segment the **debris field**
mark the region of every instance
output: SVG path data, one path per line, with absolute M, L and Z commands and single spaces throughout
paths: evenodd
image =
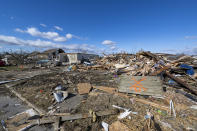
M 27 70 L 15 71 L 0 71 L 4 74 L 1 78 L 1 87 L 8 89 L 12 95 L 17 97 L 23 101 L 29 107 L 29 111 L 17 114 L 1 121 L 4 129 L 12 131 L 16 130 L 29 130 L 36 126 L 53 126 L 54 130 L 67 131 L 73 130 L 74 131 L 122 131 L 185 131 L 183 130 L 193 131 L 197 130 L 197 68 L 197 60 L 195 57 L 183 55 L 182 56 L 165 54 L 157 54 L 143 51 L 135 54 L 125 54 L 127 53 L 107 55 L 96 59 L 88 64 L 81 63 L 62 66 L 33 68 Z

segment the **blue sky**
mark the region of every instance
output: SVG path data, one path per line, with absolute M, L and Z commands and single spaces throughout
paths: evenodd
M 135 52 L 141 49 L 157 52 L 178 53 L 183 52 L 191 54 L 197 54 L 197 1 L 193 0 L 16 0 L 0 0 L 0 51 L 14 50 L 23 49 L 29 51 L 39 50 L 40 51 L 51 48 L 59 47 L 68 50 L 86 50 L 99 53 L 104 52 L 121 52 L 119 51 Z

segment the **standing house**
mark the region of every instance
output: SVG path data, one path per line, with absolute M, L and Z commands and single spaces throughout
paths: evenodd
M 100 57 L 98 55 L 92 54 L 78 53 L 60 53 L 58 59 L 59 62 L 62 62 L 72 64 L 77 64 L 81 63 L 82 60 L 89 60 L 94 59 Z

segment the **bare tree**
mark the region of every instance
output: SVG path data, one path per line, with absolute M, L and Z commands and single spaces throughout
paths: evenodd
M 12 60 L 13 64 L 19 65 L 28 63 L 28 57 L 30 53 L 28 53 L 24 51 L 21 49 L 19 50 L 21 51 L 16 52 L 18 51 L 13 52 L 11 49 L 10 52 L 6 52 L 6 55 L 10 55 L 12 57 L 10 59 Z

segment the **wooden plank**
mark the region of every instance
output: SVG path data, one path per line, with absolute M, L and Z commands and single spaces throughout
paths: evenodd
M 91 84 L 89 83 L 80 83 L 77 85 L 78 91 L 78 93 L 81 94 L 85 94 L 89 93 L 89 92 L 91 89 Z
M 58 120 L 56 119 L 60 116 L 45 116 L 40 119 L 32 120 L 27 121 L 32 124 L 30 125 L 38 125 L 36 124 L 42 125 L 40 124 L 54 123 Z M 88 113 L 84 113 L 82 114 L 75 114 L 66 116 L 62 116 L 61 118 L 61 122 L 69 120 L 73 120 L 80 119 L 88 118 L 92 117 L 92 115 Z M 96 112 L 96 116 L 104 116 L 117 114 L 117 111 L 115 110 L 107 110 L 103 111 L 100 111 Z
M 135 99 L 135 101 L 145 104 L 155 107 L 159 109 L 160 109 L 164 110 L 169 111 L 169 107 L 168 107 L 164 105 L 159 104 L 152 102 L 151 102 L 147 100 L 137 98 L 133 98 Z M 116 92 L 112 91 L 115 89 L 113 88 L 107 87 L 110 89 L 102 88 L 97 88 L 100 90 L 104 91 L 108 93 L 113 94 L 126 98 L 131 98 L 129 96 L 123 93 Z
M 51 114 L 51 116 L 60 116 L 71 115 L 70 113 L 55 113 Z
M 119 121 L 116 121 L 112 123 L 109 127 L 109 131 L 131 131 L 127 126 Z
M 186 83 L 180 79 L 176 77 L 175 77 L 168 72 L 165 72 L 166 75 L 170 78 L 178 83 L 186 88 L 192 93 L 196 95 L 197 95 L 197 90 L 190 86 Z
M 149 95 L 157 97 L 162 97 L 163 94 L 162 83 L 159 77 L 153 76 L 137 76 L 125 75 L 121 75 L 120 78 L 120 82 L 118 86 L 118 88 L 119 92 L 130 93 L 145 95 Z
M 158 56 L 150 52 L 144 52 L 144 51 L 137 54 L 141 55 L 148 56 L 152 58 L 153 58 L 154 61 L 159 61 L 160 59 Z
M 15 91 L 11 88 L 8 87 L 10 86 L 5 85 L 6 87 L 7 88 L 20 99 L 26 103 L 27 105 L 35 110 L 41 115 L 45 114 L 47 113 L 43 110 L 37 107 L 28 101 L 26 98 L 22 97 L 22 95 Z
M 166 66 L 164 66 L 164 67 L 156 71 L 149 75 L 155 76 L 166 70 L 170 69 L 170 67 Z
M 93 88 L 101 90 L 106 90 L 104 91 L 108 90 L 108 91 L 113 93 L 114 92 L 117 90 L 115 88 L 111 88 L 103 86 L 93 86 Z
M 135 101 L 145 104 L 155 107 L 159 109 L 166 110 L 166 111 L 170 111 L 169 108 L 169 107 L 159 104 L 145 100 L 144 99 L 134 98 Z
M 73 120 L 87 118 L 92 117 L 92 115 L 88 113 L 85 113 L 81 114 L 77 114 L 66 116 L 62 116 L 62 120 L 61 118 L 62 121 Z M 103 116 L 112 115 L 118 113 L 114 110 L 108 110 L 104 111 L 100 111 L 96 112 L 96 116 Z
M 54 131 L 59 131 L 60 129 L 60 127 L 61 117 L 57 117 L 56 122 L 54 124 Z
M 27 129 L 27 128 L 32 126 L 31 124 L 27 123 L 26 124 L 26 120 L 30 117 L 32 117 L 32 116 L 37 114 L 33 109 L 29 109 L 25 111 L 17 114 L 8 118 L 9 119 L 5 120 L 6 125 L 6 129 L 10 131 L 17 131 L 21 130 L 20 131 L 24 129 L 24 130 Z M 22 124 L 23 123 L 25 124 Z

